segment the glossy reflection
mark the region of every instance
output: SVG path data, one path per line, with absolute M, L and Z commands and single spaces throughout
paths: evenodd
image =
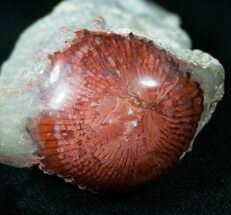
M 147 88 L 154 88 L 159 86 L 160 84 L 158 81 L 151 77 L 142 77 L 142 79 L 141 77 L 139 81 L 138 79 L 138 83 L 142 85 L 142 87 Z

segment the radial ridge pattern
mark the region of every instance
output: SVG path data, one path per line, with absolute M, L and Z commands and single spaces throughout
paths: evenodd
M 198 83 L 192 80 L 189 74 L 179 71 L 179 62 L 167 52 L 159 49 L 151 42 L 133 35 L 121 35 L 113 33 L 97 32 L 92 32 L 84 30 L 79 30 L 69 48 L 61 52 L 57 52 L 50 56 L 51 64 L 49 82 L 41 93 L 41 99 L 45 108 L 40 116 L 34 129 L 28 129 L 34 141 L 38 142 L 41 147 L 40 152 L 42 158 L 40 166 L 44 171 L 57 174 L 82 187 L 94 190 L 101 190 L 114 189 L 136 185 L 153 179 L 179 160 L 179 158 L 189 145 L 195 133 L 200 116 L 203 109 L 203 93 Z

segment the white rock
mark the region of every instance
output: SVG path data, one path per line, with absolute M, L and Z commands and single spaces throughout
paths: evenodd
M 132 32 L 137 35 L 152 40 L 162 48 L 167 50 L 177 57 L 188 62 L 184 69 L 191 73 L 193 78 L 200 84 L 205 93 L 204 110 L 198 127 L 197 134 L 201 129 L 207 123 L 216 107 L 217 102 L 222 98 L 224 91 L 224 71 L 222 65 L 210 55 L 199 50 L 190 50 L 191 42 L 186 32 L 180 28 L 180 18 L 176 15 L 165 10 L 155 4 L 151 4 L 140 0 L 68 0 L 60 3 L 51 13 L 37 21 L 23 32 L 18 41 L 9 59 L 2 65 L 0 83 L 0 162 L 18 166 L 26 166 L 31 163 L 35 162 L 36 158 L 32 154 L 36 149 L 25 129 L 26 124 L 28 119 L 35 116 L 40 112 L 40 106 L 38 103 L 37 92 L 36 83 L 43 74 L 46 68 L 46 55 L 64 47 L 58 47 L 62 42 L 73 37 L 73 30 L 80 28 L 85 28 L 91 30 L 100 30 L 111 31 L 123 34 Z M 103 22 L 99 15 L 105 20 L 105 29 L 102 29 Z M 32 85 L 31 90 L 27 88 L 28 83 Z

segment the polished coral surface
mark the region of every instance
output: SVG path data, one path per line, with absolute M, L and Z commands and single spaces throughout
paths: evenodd
M 28 129 L 33 139 L 40 148 L 40 168 L 47 172 L 57 174 L 79 186 L 93 190 L 108 190 L 134 186 L 151 180 L 178 161 L 183 152 L 188 148 L 196 130 L 203 108 L 203 93 L 198 83 L 193 80 L 187 72 L 180 71 L 179 66 L 180 62 L 167 52 L 159 49 L 156 45 L 145 39 L 137 37 L 131 34 L 127 35 L 121 35 L 110 32 L 92 32 L 84 30 L 79 30 L 68 48 L 63 51 L 56 52 L 49 56 L 50 62 L 49 81 L 41 92 L 41 99 L 44 109 L 37 120 L 36 128 Z

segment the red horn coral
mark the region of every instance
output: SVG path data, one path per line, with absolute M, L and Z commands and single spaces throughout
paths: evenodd
M 110 189 L 132 186 L 153 179 L 167 168 L 176 162 L 189 145 L 195 133 L 200 116 L 203 109 L 203 93 L 198 83 L 190 79 L 190 75 L 179 70 L 179 62 L 168 53 L 159 49 L 151 42 L 132 35 L 124 36 L 113 33 L 91 32 L 83 30 L 77 32 L 77 36 L 69 48 L 62 52 L 56 52 L 50 58 L 52 62 L 50 80 L 53 86 L 45 90 L 45 95 L 41 96 L 42 102 L 46 108 L 40 116 L 36 127 L 29 130 L 33 140 L 37 141 L 41 148 L 40 152 L 42 157 L 40 166 L 44 171 L 57 174 L 83 187 L 95 190 Z
M 191 42 L 186 33 L 179 28 L 179 17 L 162 9 L 158 6 L 141 0 L 90 0 L 86 1 L 70 0 L 59 4 L 53 12 L 32 25 L 22 34 L 10 58 L 1 67 L 0 87 L 0 162 L 19 167 L 38 165 L 44 172 L 57 175 L 81 187 L 97 191 L 127 188 L 152 180 L 181 159 L 185 153 L 189 151 L 196 136 L 209 120 L 224 92 L 224 70 L 221 64 L 210 55 L 199 50 L 190 50 Z

